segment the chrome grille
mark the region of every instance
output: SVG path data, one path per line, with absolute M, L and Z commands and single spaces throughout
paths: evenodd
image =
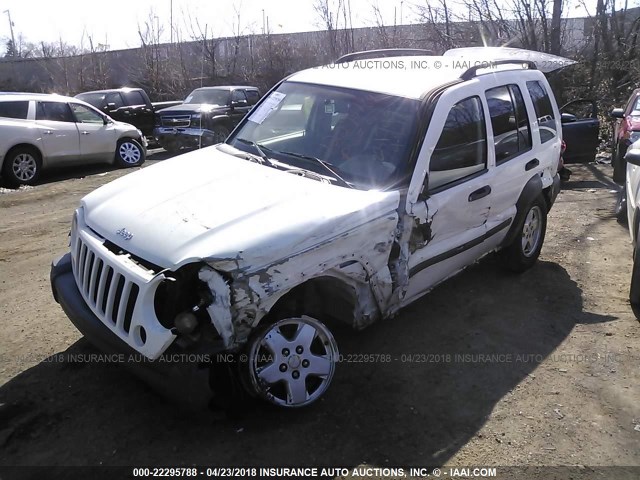
M 182 128 L 189 127 L 191 122 L 191 115 L 172 115 L 174 116 L 163 115 L 161 118 L 162 126 L 172 128 Z
M 155 313 L 154 300 L 157 288 L 167 278 L 161 273 L 147 267 L 145 262 L 119 249 L 114 249 L 112 244 L 97 234 L 85 224 L 83 210 L 79 209 L 74 216 L 71 233 L 71 250 L 73 274 L 79 291 L 87 305 L 96 317 L 120 339 L 134 349 L 153 360 L 157 359 L 176 338 L 171 331 L 160 324 Z
M 129 333 L 134 308 L 140 289 L 136 283 L 121 273 L 117 272 L 85 244 L 79 237 L 76 242 L 76 253 L 74 265 L 74 272 L 77 284 L 89 306 L 101 318 L 108 321 L 119 330 Z

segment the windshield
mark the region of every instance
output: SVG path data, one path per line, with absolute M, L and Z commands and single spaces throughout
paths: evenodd
M 185 100 L 184 104 L 205 104 L 222 106 L 223 105 L 227 105 L 230 92 L 228 90 L 216 89 L 195 89 Z
M 281 162 L 329 176 L 327 165 L 337 174 L 356 188 L 365 189 L 384 188 L 396 183 L 405 175 L 412 147 L 415 143 L 420 104 L 418 100 L 377 93 L 293 82 L 285 82 L 256 108 L 228 141 L 233 147 L 253 153 L 247 142 L 261 146 L 270 156 Z

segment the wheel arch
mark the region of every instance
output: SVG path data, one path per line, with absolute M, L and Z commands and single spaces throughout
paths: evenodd
M 527 207 L 538 197 L 542 195 L 548 210 L 549 204 L 549 200 L 544 193 L 543 185 L 540 176 L 535 175 L 526 183 L 516 203 L 516 215 L 506 236 L 501 245 L 503 247 L 511 244 L 514 240 L 520 230 L 525 215 L 527 211 Z
M 7 149 L 5 154 L 0 160 L 0 172 L 4 167 L 4 163 L 7 157 L 15 150 L 19 148 L 29 148 L 35 150 L 38 155 L 40 160 L 44 167 L 45 159 L 41 149 L 36 145 L 32 143 L 26 142 L 22 142 L 14 145 Z
M 256 317 L 252 328 L 284 318 L 303 315 L 307 315 L 325 322 L 330 326 L 350 326 L 356 329 L 362 329 L 377 319 L 380 315 L 379 307 L 369 281 L 348 274 L 337 269 L 330 269 L 271 297 L 263 306 L 263 315 Z

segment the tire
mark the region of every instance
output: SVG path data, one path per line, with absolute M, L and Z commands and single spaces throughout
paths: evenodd
M 627 213 L 627 209 L 626 188 L 624 187 L 618 192 L 614 211 L 616 218 L 619 223 L 624 225 L 628 223 Z
M 169 141 L 171 142 L 164 143 L 161 145 L 163 149 L 169 153 L 176 153 L 180 150 L 181 146 L 177 141 Z
M 296 408 L 307 406 L 318 400 L 327 390 L 333 378 L 339 353 L 334 337 L 326 326 L 316 319 L 306 316 L 287 318 L 257 329 L 247 344 L 245 360 L 240 363 L 240 374 L 244 386 L 250 395 L 260 398 L 279 407 Z
M 212 132 L 213 132 L 211 145 L 222 143 L 226 140 L 230 133 L 229 129 L 223 125 L 218 125 L 212 128 Z
M 117 165 L 122 168 L 133 167 L 139 166 L 143 164 L 145 160 L 145 151 L 138 141 L 130 138 L 120 139 L 117 145 L 115 156 L 116 162 Z
M 543 245 L 546 232 L 547 216 L 547 209 L 546 204 L 543 198 L 539 195 L 527 208 L 525 213 L 518 226 L 518 232 L 512 243 L 504 248 L 500 253 L 506 268 L 514 272 L 519 273 L 526 271 L 536 263 Z
M 629 299 L 633 312 L 637 319 L 640 319 L 640 250 L 636 244 L 633 255 L 633 265 L 630 286 Z
M 615 147 L 612 158 L 613 174 L 613 181 L 619 185 L 624 185 L 626 178 L 626 163 L 624 160 L 624 154 L 620 150 L 620 146 L 619 144 Z
M 32 147 L 25 147 L 13 148 L 5 157 L 3 168 L 3 175 L 8 185 L 15 187 L 22 185 L 33 185 L 38 179 L 40 175 L 42 167 L 42 161 L 41 156 L 38 150 Z

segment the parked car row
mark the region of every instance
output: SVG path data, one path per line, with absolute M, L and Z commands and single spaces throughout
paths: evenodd
M 207 146 L 222 142 L 261 96 L 256 87 L 233 87 L 207 87 L 194 90 L 184 102 L 163 102 L 151 103 L 145 91 L 139 88 L 126 88 L 86 92 L 78 95 L 74 98 L 44 94 L 14 93 L 0 94 L 0 171 L 7 184 L 15 186 L 22 184 L 30 185 L 37 181 L 42 170 L 51 166 L 80 165 L 103 162 L 125 167 L 139 166 L 144 162 L 149 139 L 172 152 L 184 147 Z
M 0 169 L 5 180 L 9 185 L 31 184 L 37 181 L 42 169 L 52 166 L 85 164 L 91 162 L 112 163 L 121 167 L 140 166 L 145 160 L 147 141 L 140 130 L 131 125 L 115 121 L 92 106 L 78 99 L 56 95 L 34 94 L 0 94 Z

